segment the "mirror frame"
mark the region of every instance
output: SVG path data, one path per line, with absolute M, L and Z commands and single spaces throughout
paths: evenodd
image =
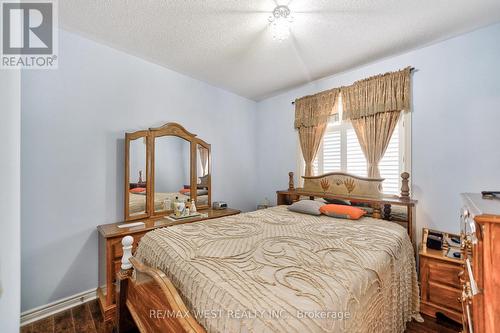
M 164 216 L 172 212 L 172 210 L 165 210 L 154 212 L 154 175 L 155 171 L 154 164 L 155 138 L 165 136 L 177 136 L 190 142 L 190 187 L 191 199 L 197 203 L 197 163 L 198 159 L 197 146 L 199 145 L 207 149 L 209 153 L 208 160 L 208 200 L 206 205 L 196 205 L 198 209 L 206 209 L 211 207 L 211 167 L 212 163 L 211 150 L 211 145 L 197 137 L 197 135 L 188 131 L 181 125 L 177 123 L 171 122 L 159 127 L 149 128 L 149 130 L 143 130 L 125 134 L 125 195 L 124 220 L 129 221 Z M 134 216 L 130 216 L 129 208 L 130 164 L 130 141 L 142 137 L 146 137 L 146 143 L 146 213 Z
M 150 212 L 149 199 L 151 191 L 151 184 L 150 171 L 151 167 L 150 162 L 150 150 L 151 144 L 150 133 L 147 129 L 129 133 L 125 133 L 125 179 L 124 196 L 125 200 L 124 209 L 124 213 L 125 221 L 131 221 L 146 218 L 150 216 Z M 145 138 L 146 142 L 146 173 L 145 177 L 146 181 L 146 189 L 145 212 L 144 214 L 130 216 L 129 206 L 130 176 L 130 142 L 140 138 Z
M 194 145 L 194 157 L 195 157 L 193 173 L 194 173 L 193 177 L 192 182 L 194 182 L 194 189 L 192 184 L 191 194 L 193 198 L 193 193 L 196 206 L 197 209 L 207 209 L 211 207 L 211 187 L 212 189 L 211 180 L 211 163 L 212 165 L 211 156 L 211 145 L 200 139 L 196 138 Z M 207 181 L 208 187 L 208 200 L 206 205 L 197 205 L 197 187 L 198 169 L 197 171 L 198 165 L 198 154 L 197 147 L 198 145 L 208 150 L 208 165 L 207 169 L 208 175 Z
M 189 142 L 190 146 L 190 186 L 191 198 L 193 198 L 193 152 L 194 146 L 193 142 L 196 136 L 195 134 L 188 132 L 182 125 L 175 123 L 168 123 L 160 127 L 149 129 L 151 134 L 150 160 L 151 166 L 151 195 L 149 198 L 150 202 L 149 204 L 152 210 L 150 216 L 154 217 L 157 216 L 165 216 L 172 212 L 172 210 L 168 210 L 154 211 L 155 204 L 154 202 L 155 192 L 154 188 L 155 172 L 155 146 L 157 138 L 167 136 L 177 136 Z

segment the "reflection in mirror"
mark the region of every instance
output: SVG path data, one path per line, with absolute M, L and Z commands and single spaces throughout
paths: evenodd
M 140 215 L 146 213 L 146 160 L 147 157 L 146 150 L 147 141 L 145 137 L 140 137 L 129 142 L 129 197 L 128 195 L 129 200 L 128 204 L 129 208 L 129 214 L 131 217 Z
M 196 205 L 198 206 L 207 205 L 208 203 L 209 181 L 208 183 L 209 171 L 209 150 L 201 145 L 197 145 L 197 150 L 196 148 L 197 156 L 197 194 Z
M 175 136 L 162 136 L 155 139 L 154 152 L 154 211 L 157 212 L 171 209 L 176 198 L 185 202 L 190 198 L 190 142 L 182 138 Z

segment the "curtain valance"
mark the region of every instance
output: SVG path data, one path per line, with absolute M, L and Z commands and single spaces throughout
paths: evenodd
M 312 95 L 302 97 L 295 101 L 295 128 L 315 126 L 322 123 L 327 122 L 330 116 L 338 113 L 338 105 L 336 105 L 339 94 L 342 93 L 343 115 L 343 120 L 354 119 L 358 119 L 362 117 L 376 114 L 381 112 L 409 110 L 411 101 L 410 96 L 411 92 L 410 85 L 411 66 L 395 72 L 390 72 L 357 81 L 351 85 L 339 88 L 332 89 Z
M 303 97 L 295 101 L 295 128 L 310 127 L 328 123 L 328 118 L 332 115 L 338 113 L 338 109 L 336 103 L 341 89 L 336 88 L 313 95 Z
M 362 117 L 373 115 L 382 112 L 409 110 L 410 106 L 410 80 L 411 66 L 402 70 L 375 76 L 362 80 L 356 82 L 350 86 L 342 87 L 343 119 L 358 119 Z

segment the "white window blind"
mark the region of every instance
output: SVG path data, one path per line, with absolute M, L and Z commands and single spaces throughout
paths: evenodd
M 353 128 L 349 126 L 346 130 L 346 158 L 347 166 L 346 171 L 352 174 L 365 177 L 367 176 L 367 165 L 365 157 L 359 143 L 355 132 Z
M 367 163 L 354 130 L 349 122 L 344 122 L 340 123 L 331 121 L 326 131 L 321 145 L 313 165 L 313 171 L 315 175 L 336 171 L 348 172 L 355 175 L 367 177 Z M 403 170 L 402 163 L 403 159 L 402 154 L 400 135 L 402 124 L 400 123 L 396 127 L 384 156 L 379 164 L 381 177 L 385 179 L 383 183 L 383 190 L 385 194 L 391 194 L 398 195 L 400 192 L 400 175 Z
M 400 166 L 401 162 L 400 146 L 399 133 L 399 126 L 396 126 L 386 151 L 382 159 L 379 164 L 379 168 L 381 177 L 385 179 L 383 183 L 383 189 L 384 193 L 399 195 L 400 191 L 400 175 L 402 171 Z
M 323 172 L 325 173 L 335 171 L 341 169 L 341 133 L 337 131 L 331 131 L 326 133 L 323 140 Z

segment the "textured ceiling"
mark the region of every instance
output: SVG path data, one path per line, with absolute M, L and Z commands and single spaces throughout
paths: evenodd
M 279 4 L 288 4 L 295 19 L 291 29 L 292 37 L 281 43 L 272 39 L 267 20 L 276 3 L 272 0 L 248 0 L 244 1 L 226 0 L 65 0 L 59 2 L 60 21 L 63 28 L 86 36 L 145 59 L 252 99 L 259 100 L 278 91 L 345 70 L 376 59 L 398 53 L 453 36 L 500 20 L 500 0 L 495 0 L 317 0 L 288 0 Z

